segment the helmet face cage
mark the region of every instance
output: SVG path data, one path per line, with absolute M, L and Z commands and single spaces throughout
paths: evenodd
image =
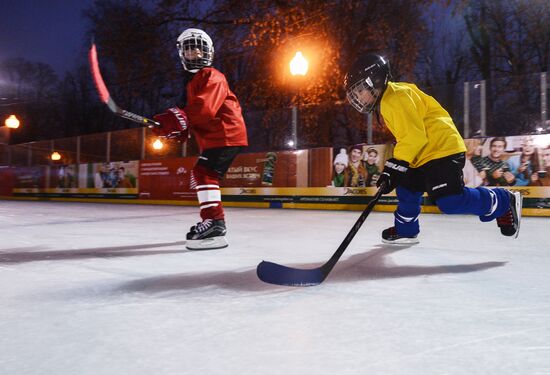
M 347 99 L 350 104 L 358 111 L 362 113 L 369 113 L 373 111 L 378 101 L 381 91 L 376 89 L 372 86 L 372 82 L 368 76 L 366 79 L 360 79 L 355 83 L 350 86 L 346 92 Z M 364 102 L 361 98 L 360 92 L 367 90 L 373 98 L 368 102 Z M 369 80 L 371 84 L 369 86 Z
M 389 62 L 381 56 L 376 54 L 367 54 L 359 56 L 346 76 L 344 84 L 346 89 L 346 95 L 349 102 L 355 109 L 362 113 L 368 113 L 372 112 L 380 100 L 382 95 L 386 88 L 390 75 L 390 71 Z M 366 90 L 370 95 L 364 94 Z
M 177 42 L 178 53 L 183 65 L 186 70 L 194 73 L 204 67 L 213 65 L 212 64 L 214 53 L 214 49 L 210 41 L 206 39 L 200 34 L 193 34 Z

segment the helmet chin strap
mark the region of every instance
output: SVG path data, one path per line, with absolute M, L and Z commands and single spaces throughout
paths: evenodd
M 184 68 L 187 72 L 193 73 L 197 73 L 200 69 L 196 68 L 198 69 L 191 69 L 187 68 L 186 64 L 182 61 L 182 64 Z

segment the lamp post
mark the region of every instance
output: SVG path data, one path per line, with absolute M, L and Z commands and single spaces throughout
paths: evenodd
M 11 166 L 11 149 L 9 145 L 10 141 L 10 129 L 15 129 L 19 128 L 20 124 L 19 118 L 18 120 L 16 116 L 13 114 L 6 118 L 3 125 L 0 125 L 0 144 L 5 144 L 7 147 L 7 164 Z
M 307 74 L 309 65 L 307 59 L 303 55 L 301 51 L 297 51 L 294 56 L 289 65 L 291 74 L 293 76 L 304 76 Z M 297 149 L 297 140 L 298 110 L 298 105 L 294 104 L 292 107 L 292 130 L 291 140 L 287 144 L 294 149 Z

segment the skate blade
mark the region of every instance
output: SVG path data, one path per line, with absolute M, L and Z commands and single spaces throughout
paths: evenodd
M 522 209 L 523 197 L 520 192 L 515 192 L 513 193 L 516 199 L 515 206 L 518 217 L 518 225 L 515 235 L 514 233 L 514 238 L 517 238 L 519 234 L 520 227 L 522 214 Z
M 401 239 L 393 240 L 393 241 L 382 239 L 382 242 L 387 244 L 398 245 L 402 245 L 415 244 L 419 243 L 419 239 L 417 238 L 399 238 Z
M 186 240 L 186 248 L 189 250 L 211 250 L 224 248 L 229 246 L 224 236 L 214 237 L 205 239 L 195 240 Z

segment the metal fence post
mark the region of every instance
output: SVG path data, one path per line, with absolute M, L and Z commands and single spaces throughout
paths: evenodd
M 548 118 L 547 111 L 547 75 L 546 71 L 541 73 L 540 84 L 541 88 L 540 92 L 541 100 L 541 126 L 543 129 L 543 131 L 547 130 L 547 122 Z
M 107 142 L 106 149 L 106 162 L 109 163 L 110 161 L 110 157 L 111 151 L 110 153 L 111 145 L 111 132 L 109 132 L 107 133 L 107 137 L 106 144 Z
M 463 134 L 464 138 L 469 138 L 470 134 L 470 101 L 469 82 L 464 82 L 463 86 L 464 88 L 464 115 L 463 113 L 464 119 L 464 125 Z
M 367 142 L 368 144 L 372 144 L 373 142 L 373 117 L 372 112 L 369 112 L 367 116 Z
M 76 143 L 76 164 L 79 165 L 81 160 L 80 153 L 81 155 L 81 136 L 77 136 Z
M 298 145 L 297 144 L 297 126 L 298 118 L 297 111 L 298 113 L 297 106 L 295 105 L 293 106 L 292 107 L 292 114 L 291 129 L 292 135 L 291 133 L 291 138 L 294 144 L 293 143 L 293 148 L 297 150 Z
M 486 134 L 486 80 L 482 80 L 480 83 L 480 136 L 485 138 Z
M 146 142 L 146 127 L 142 127 L 141 130 L 141 160 L 145 160 Z

